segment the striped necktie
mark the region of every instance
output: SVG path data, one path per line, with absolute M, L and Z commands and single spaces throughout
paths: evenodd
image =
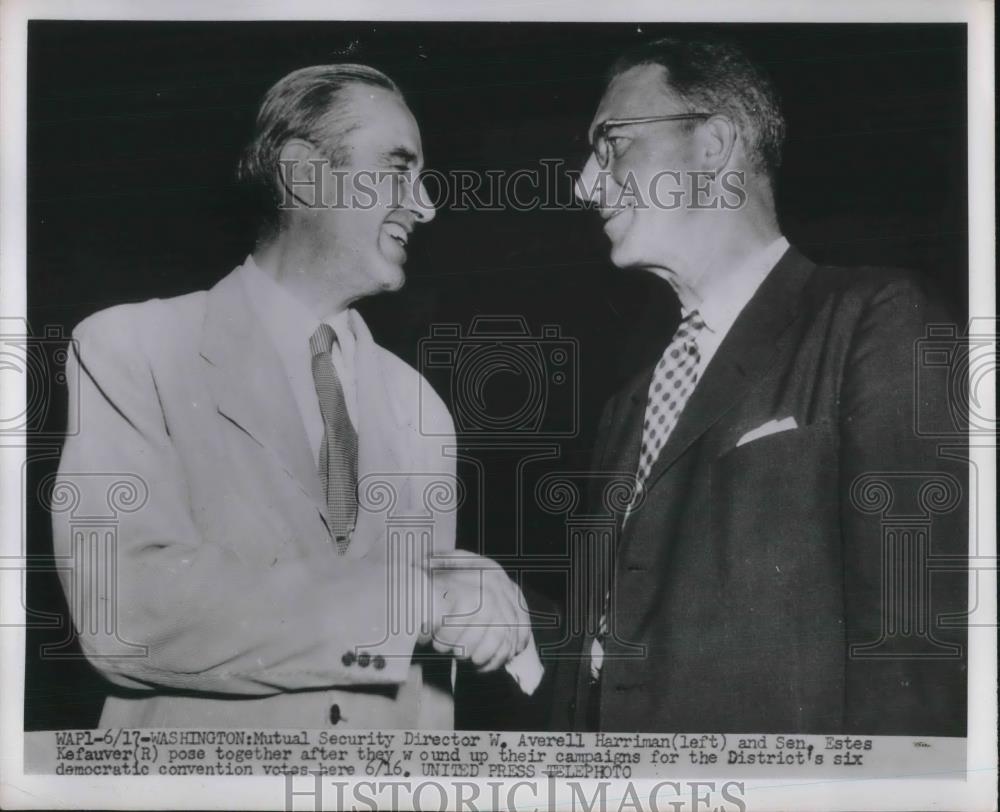
M 348 413 L 342 386 L 332 362 L 331 351 L 336 341 L 336 333 L 330 325 L 322 323 L 309 340 L 312 356 L 312 371 L 324 425 L 324 433 L 319 456 L 319 472 L 326 504 L 328 526 L 340 554 L 346 552 L 357 517 L 357 477 L 358 437 Z

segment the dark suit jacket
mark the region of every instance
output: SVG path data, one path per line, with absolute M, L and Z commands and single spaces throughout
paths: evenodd
M 619 536 L 611 585 L 611 625 L 600 687 L 601 730 L 965 735 L 965 661 L 961 625 L 948 629 L 937 622 L 941 613 L 966 611 L 966 574 L 940 569 L 962 567 L 968 550 L 965 442 L 959 443 L 958 459 L 943 459 L 934 440 L 917 437 L 913 425 L 919 407 L 924 424 L 948 422 L 948 392 L 917 368 L 915 355 L 928 323 L 948 320 L 909 275 L 889 270 L 817 267 L 793 248 L 777 264 L 740 315 L 707 368 L 648 479 L 645 499 Z M 607 403 L 594 450 L 598 471 L 635 473 L 651 367 Z M 554 728 L 584 729 L 591 635 L 576 638 L 578 659 L 561 661 L 556 670 Z M 790 416 L 798 426 L 737 445 L 747 431 Z

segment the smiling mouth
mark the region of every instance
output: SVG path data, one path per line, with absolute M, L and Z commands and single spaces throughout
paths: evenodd
M 607 222 L 625 212 L 636 208 L 636 200 L 628 199 L 624 201 L 620 200 L 614 205 L 606 206 L 600 210 L 601 217 Z
M 395 223 L 390 223 L 385 226 L 386 234 L 400 245 L 404 249 L 407 247 L 408 243 L 409 234 L 403 226 Z

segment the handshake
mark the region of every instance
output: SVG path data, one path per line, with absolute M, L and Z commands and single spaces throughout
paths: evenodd
M 532 693 L 541 677 L 542 668 L 534 644 L 530 619 L 522 592 L 500 565 L 488 558 L 472 553 L 457 550 L 435 559 L 424 569 L 430 594 L 429 608 L 417 642 L 431 645 L 437 652 L 472 662 L 480 672 L 490 672 L 505 666 L 525 692 Z

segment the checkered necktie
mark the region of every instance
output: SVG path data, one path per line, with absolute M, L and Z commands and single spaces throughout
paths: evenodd
M 666 442 L 677 423 L 679 416 L 699 380 L 700 354 L 697 342 L 698 337 L 706 324 L 696 309 L 682 321 L 656 367 L 650 384 L 644 421 L 642 445 L 636 479 L 636 495 L 640 494 L 652 468 Z
M 699 374 L 700 356 L 697 339 L 705 324 L 698 311 L 692 311 L 679 326 L 656 367 L 650 384 L 643 428 L 643 437 L 636 479 L 636 491 L 626 516 L 626 520 L 642 491 L 649 473 L 676 424 L 680 414 L 697 383 Z M 604 658 L 603 642 L 608 632 L 608 603 L 611 595 L 605 593 L 605 609 L 598 621 L 598 628 L 591 646 L 590 676 L 595 683 L 600 677 Z
M 318 468 L 327 507 L 327 519 L 331 534 L 341 554 L 347 550 L 357 517 L 357 466 L 358 450 L 357 435 L 348 413 L 342 387 L 331 358 L 331 351 L 336 339 L 335 330 L 326 323 L 320 325 L 310 339 L 312 358 L 312 371 L 324 424 L 324 435 L 320 450 Z

